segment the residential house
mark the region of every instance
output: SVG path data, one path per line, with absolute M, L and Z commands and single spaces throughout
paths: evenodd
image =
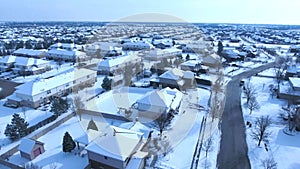
M 156 48 L 154 49 L 149 51 L 149 52 L 144 58 L 148 59 L 149 60 L 153 60 L 157 61 L 162 59 L 165 58 L 173 58 L 177 56 L 181 56 L 182 52 L 180 49 L 174 48 L 160 49 Z
M 172 111 L 177 111 L 181 103 L 182 98 L 183 94 L 178 90 L 175 88 L 174 90 L 168 87 L 160 90 L 156 90 L 152 92 L 147 93 L 147 94 L 136 102 L 138 111 L 139 111 L 139 116 L 152 118 L 156 118 L 162 114 L 164 113 L 168 113 Z
M 80 50 L 83 48 L 81 47 L 83 46 L 72 43 L 57 43 L 52 45 L 47 49 L 49 50 L 58 49 L 73 50 Z
M 12 53 L 14 54 L 12 55 L 16 56 L 27 57 L 32 58 L 36 58 L 40 59 L 45 57 L 45 55 L 46 51 L 44 50 L 40 50 L 28 49 L 20 48 Z
M 155 81 L 155 79 L 150 81 L 154 86 L 161 85 L 163 86 L 161 87 L 168 87 L 180 89 L 188 88 L 194 85 L 194 73 L 190 71 L 185 71 L 175 68 L 173 68 L 160 75 Z
M 22 75 L 26 75 L 39 74 L 51 69 L 51 67 L 50 62 L 45 60 L 32 58 L 22 57 L 14 56 L 11 55 L 7 56 L 3 57 L 5 58 L 0 59 L 0 67 L 2 71 L 13 70 L 14 73 Z
M 57 75 L 46 78 L 38 78 L 34 80 L 25 83 L 21 85 L 16 87 L 16 91 L 12 95 L 8 97 L 8 103 L 13 104 L 19 106 L 25 106 L 29 107 L 36 108 L 44 104 L 48 103 L 51 97 L 60 96 L 67 94 L 73 91 L 77 91 L 87 86 L 93 85 L 96 81 L 96 75 L 97 77 L 96 71 L 91 70 L 82 68 L 83 69 L 75 69 L 71 68 L 73 69 L 68 70 Z
M 97 169 L 103 168 L 116 169 L 132 169 L 130 168 L 142 169 L 145 164 L 145 158 L 148 153 L 146 152 L 142 152 L 141 149 L 144 144 L 143 139 L 143 134 L 138 132 L 133 131 L 116 127 L 112 127 L 112 132 L 106 132 L 106 134 L 101 135 L 95 139 L 85 148 L 87 151 L 89 162 L 89 167 Z
M 56 49 L 55 49 L 53 49 L 46 52 L 46 57 L 47 59 L 51 59 L 60 61 L 64 61 L 77 62 L 82 61 L 88 59 L 88 58 L 85 52 L 83 52 L 75 50 Z
M 154 49 L 154 47 L 151 43 L 142 41 L 138 41 L 136 42 L 127 42 L 122 44 L 122 49 L 125 50 L 134 50 L 132 51 L 141 50 L 147 50 Z
M 13 67 L 15 62 L 15 58 L 17 57 L 10 55 L 8 56 L 6 56 L 2 58 L 0 58 L 0 70 L 3 72 L 11 70 Z
M 198 72 L 199 71 L 202 69 L 201 62 L 200 60 L 191 60 L 187 61 L 183 63 L 180 64 L 180 66 L 181 70 L 188 71 Z
M 24 75 L 31 75 L 40 74 L 45 72 L 51 69 L 51 66 L 50 61 L 43 60 L 41 59 L 30 58 L 20 57 L 16 57 L 14 65 L 14 68 L 12 68 L 13 72 L 17 74 Z
M 19 146 L 18 149 L 20 151 L 21 157 L 31 160 L 32 160 L 41 154 L 45 152 L 44 145 L 44 143 L 31 139 L 27 138 L 23 138 L 21 141 Z
M 111 74 L 116 75 L 124 73 L 124 70 L 125 66 L 129 65 L 133 65 L 141 63 L 141 57 L 140 57 L 136 55 L 127 55 L 123 56 L 112 58 L 105 59 L 98 63 L 97 69 L 99 74 L 107 74 L 107 75 Z
M 92 44 L 86 46 L 85 50 L 88 55 L 95 57 L 102 57 L 117 56 L 122 55 L 122 48 L 120 47 L 118 47 L 118 43 L 100 42 L 96 42 Z

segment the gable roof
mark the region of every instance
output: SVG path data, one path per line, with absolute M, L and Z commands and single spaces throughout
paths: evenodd
M 171 69 L 159 76 L 159 78 L 170 79 L 175 80 L 179 80 L 182 76 L 183 78 L 184 73 L 183 75 L 183 71 L 177 68 L 173 68 L 175 69 Z
M 23 138 L 21 141 L 21 142 L 19 146 L 18 150 L 27 154 L 30 154 L 36 143 L 37 144 L 43 145 L 44 143 L 34 140 L 27 138 Z
M 71 69 L 65 72 L 53 77 L 46 79 L 36 79 L 25 83 L 15 88 L 18 90 L 14 91 L 18 94 L 20 94 L 32 96 L 36 95 L 40 93 L 68 83 L 73 82 L 73 80 L 75 80 L 94 73 L 95 75 L 96 73 L 96 71 L 91 70 L 82 68 L 80 69 Z
M 174 109 L 177 107 L 182 97 L 182 93 L 179 90 L 175 89 L 171 89 L 168 87 L 158 91 L 154 91 L 150 93 L 148 93 L 142 98 L 137 101 L 138 104 L 144 104 L 153 106 L 157 106 L 165 108 L 167 110 L 171 108 Z M 172 102 L 176 102 L 175 104 Z M 178 99 L 179 101 L 179 102 L 177 101 Z
M 141 133 L 112 126 L 112 127 L 115 132 L 116 133 L 111 133 L 106 135 L 97 137 L 93 142 L 86 147 L 86 150 L 104 156 L 112 158 L 119 160 L 124 161 L 131 156 L 134 150 L 139 143 L 143 134 Z
M 114 58 L 103 60 L 100 62 L 99 62 L 98 66 L 105 67 L 112 67 L 125 63 L 138 58 L 136 55 L 125 55 L 127 56 L 122 56 L 115 58 Z
M 20 48 L 18 49 L 12 53 L 16 55 L 19 54 L 31 56 L 38 56 L 43 54 L 44 52 L 45 54 L 45 50 L 38 50 L 28 49 Z

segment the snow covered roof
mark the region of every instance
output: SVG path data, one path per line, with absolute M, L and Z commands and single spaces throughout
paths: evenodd
M 73 140 L 76 142 L 83 143 L 81 144 L 88 145 L 90 143 L 101 134 L 101 132 L 94 130 L 90 129 L 88 130 L 82 135 L 75 139 Z
M 169 110 L 170 108 L 175 110 L 178 106 L 181 100 L 183 95 L 180 91 L 176 89 L 172 89 L 168 87 L 158 91 L 157 90 L 150 93 L 148 93 L 142 98 L 137 101 L 138 104 L 143 104 L 152 106 L 156 106 L 165 108 L 165 110 Z M 163 109 L 162 111 L 164 111 Z
M 54 48 L 59 48 L 72 49 L 76 49 L 77 47 L 77 45 L 73 43 L 57 43 L 52 45 L 49 47 L 53 49 Z
M 77 79 L 79 79 L 88 75 L 95 74 L 96 74 L 96 71 L 91 70 L 82 68 L 83 69 L 70 69 L 70 70 L 56 76 L 46 79 L 39 79 L 39 78 L 28 82 L 16 87 L 16 93 L 19 94 L 33 96 L 45 91 L 49 90 L 62 85 L 72 82 Z
M 188 61 L 187 61 L 183 63 L 182 63 L 179 65 L 186 66 L 194 67 L 198 64 L 201 64 L 201 61 L 199 60 L 190 60 Z
M 44 143 L 39 142 L 28 138 L 23 138 L 21 141 L 21 142 L 19 146 L 18 150 L 25 153 L 30 154 L 36 143 L 43 145 Z
M 289 77 L 289 81 L 290 81 L 293 87 L 295 87 L 300 88 L 300 78 L 296 77 Z
M 183 71 L 177 68 L 173 68 L 175 69 L 171 69 L 159 76 L 161 78 L 168 79 L 179 80 L 181 76 L 182 78 L 184 74 L 183 75 Z
M 102 136 L 97 137 L 93 142 L 89 144 L 86 148 L 87 151 L 93 152 L 101 155 L 119 160 L 124 161 L 128 158 L 133 154 L 135 149 L 138 145 L 140 142 L 143 135 L 142 133 L 137 132 L 120 128 L 112 126 L 113 130 L 114 130 L 113 133 L 112 133 Z
M 138 58 L 138 56 L 134 55 L 127 55 L 125 56 L 121 56 L 116 58 L 112 58 L 104 60 L 103 60 L 97 64 L 99 65 L 97 66 L 104 67 L 108 67 L 108 68 L 123 64 L 127 62 L 131 62 L 130 61 Z
M 0 58 L 0 63 L 11 63 L 15 62 L 16 56 L 9 55 L 7 56 L 2 57 L 4 58 Z
M 32 58 L 22 57 L 14 56 L 11 55 L 7 56 L 3 57 L 5 58 L 0 59 L 0 63 L 15 63 L 15 65 L 26 66 L 39 65 L 49 63 L 50 65 L 50 62 L 45 60 Z
M 118 127 L 126 129 L 133 131 L 144 133 L 144 138 L 147 139 L 148 139 L 148 137 L 150 133 L 152 130 L 152 129 L 146 126 L 140 122 L 136 121 L 138 122 L 129 122 L 123 123 Z
M 13 52 L 14 55 L 19 55 L 19 54 L 23 55 L 34 56 L 39 56 L 43 54 L 44 53 L 46 52 L 43 50 L 38 50 L 28 49 L 20 48 Z
M 70 50 L 58 49 L 53 49 L 49 50 L 46 54 L 47 55 L 56 55 L 71 56 L 78 56 L 85 55 L 85 53 L 80 51 L 76 51 L 75 49 L 75 51 L 71 50 L 70 52 Z

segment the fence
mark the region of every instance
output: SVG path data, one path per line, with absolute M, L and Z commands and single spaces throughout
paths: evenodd
M 40 122 L 35 125 L 28 128 L 28 134 L 38 129 L 43 126 L 49 124 L 46 128 L 45 128 L 31 136 L 28 138 L 34 139 L 36 139 L 35 140 L 44 135 L 58 126 L 62 124 L 77 114 L 74 112 L 73 112 L 62 118 L 52 124 L 50 124 L 48 123 L 54 122 L 53 121 L 58 118 L 56 116 L 52 116 Z M 6 152 L 0 155 L 0 164 L 4 165 L 10 168 L 17 169 L 23 169 L 23 168 L 19 166 L 14 164 L 4 160 L 7 159 L 18 151 L 19 144 L 18 146 L 15 146 Z

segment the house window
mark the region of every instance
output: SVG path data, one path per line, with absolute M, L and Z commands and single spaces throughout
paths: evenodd
M 66 83 L 66 87 L 69 87 L 69 82 L 67 85 Z
M 50 94 L 51 92 L 51 90 L 47 90 L 47 94 Z
M 105 157 L 103 158 L 107 160 L 107 156 L 103 156 Z
M 73 84 L 76 84 L 76 80 L 75 81 L 74 79 Z
M 87 78 L 90 78 L 90 75 L 87 75 Z

